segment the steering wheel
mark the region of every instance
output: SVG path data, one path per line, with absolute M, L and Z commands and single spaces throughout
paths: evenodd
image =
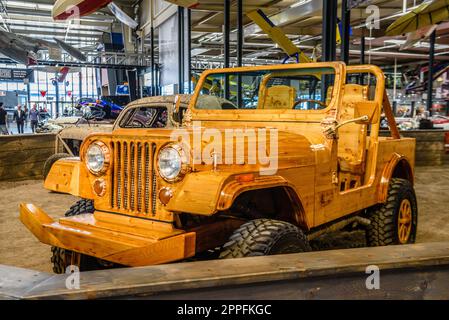
M 294 109 L 300 104 L 305 102 L 309 102 L 317 104 L 324 108 L 328 107 L 327 106 L 325 103 L 319 100 L 304 99 L 300 99 L 294 103 L 293 108 Z

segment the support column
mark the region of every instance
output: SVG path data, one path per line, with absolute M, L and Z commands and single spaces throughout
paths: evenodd
M 237 0 L 237 66 L 240 67 L 243 65 L 243 40 L 244 42 L 243 35 L 244 34 L 243 27 L 243 0 Z M 239 74 L 237 81 L 237 105 L 239 108 L 243 107 L 242 92 L 242 79 Z
M 79 98 L 83 98 L 83 94 L 82 87 L 83 83 L 82 78 L 82 72 L 79 72 Z
M 31 109 L 31 91 L 30 82 L 28 82 L 26 86 L 27 88 L 27 101 L 28 107 L 29 105 Z
M 427 90 L 427 110 L 429 111 L 429 115 L 432 115 L 432 106 L 433 98 L 432 100 L 433 86 L 433 75 L 434 77 L 433 68 L 435 52 L 436 32 L 437 31 L 433 31 L 430 37 L 430 45 L 429 60 L 429 64 Z
M 337 0 L 327 0 L 323 2 L 323 16 L 322 43 L 323 53 L 322 57 L 322 61 L 336 61 L 336 38 L 337 16 Z
M 94 68 L 90 68 L 92 69 L 92 92 L 93 98 L 97 99 L 99 98 L 97 92 L 98 94 L 98 90 L 94 89 L 96 88 L 95 79 L 95 70 Z M 66 88 L 65 84 L 65 80 L 64 83 L 64 87 Z
M 229 69 L 230 65 L 230 9 L 231 5 L 230 4 L 230 0 L 224 0 L 224 29 L 223 33 L 224 49 L 224 67 Z M 229 99 L 230 96 L 229 79 L 226 75 L 225 79 L 225 83 L 224 87 L 225 91 L 225 99 Z
M 138 75 L 137 70 L 128 70 L 126 71 L 129 87 L 130 99 L 131 101 L 135 101 L 138 97 L 138 86 L 137 79 Z
M 323 18 L 322 35 L 322 62 L 335 61 L 336 59 L 336 38 L 337 16 L 337 0 L 327 0 L 323 2 L 323 9 L 322 14 Z M 332 77 L 328 75 L 324 75 L 322 78 L 321 93 L 321 101 L 324 102 L 326 101 L 329 87 L 332 81 Z
M 184 38 L 185 40 L 184 33 L 184 8 L 180 6 L 178 6 L 178 93 L 183 95 L 184 91 Z
M 243 37 L 244 33 L 243 26 L 243 0 L 237 0 L 237 65 L 238 67 L 242 66 L 243 52 Z
M 342 31 L 341 56 L 341 60 L 345 62 L 347 64 L 349 64 L 350 34 L 350 26 L 351 14 L 350 10 L 347 5 L 348 0 L 342 0 L 341 25 L 342 23 Z
M 360 64 L 365 64 L 365 51 L 366 43 L 364 33 L 361 38 L 360 51 Z
M 155 96 L 156 94 L 156 83 L 155 79 L 156 75 L 155 64 L 155 53 L 154 34 L 154 29 L 155 28 L 151 27 L 150 32 L 150 39 L 151 63 L 150 61 L 151 67 L 151 96 Z
M 364 28 L 362 31 L 362 33 L 360 47 L 360 64 L 363 65 L 365 64 L 365 48 L 366 44 L 364 32 Z M 362 85 L 364 84 L 364 76 L 362 73 L 359 78 L 359 84 Z
M 59 87 L 58 76 L 56 73 L 55 78 L 55 79 L 53 83 L 55 84 L 56 102 L 55 100 L 56 112 L 56 117 L 59 117 L 60 115 L 59 109 L 60 109 L 60 101 Z
M 187 64 L 188 62 L 187 68 L 188 72 L 187 73 L 188 77 L 187 82 L 188 80 L 188 92 L 192 94 L 193 89 L 192 84 L 191 78 L 192 80 L 191 55 L 191 30 L 192 32 L 191 23 L 191 9 L 188 9 L 187 12 Z

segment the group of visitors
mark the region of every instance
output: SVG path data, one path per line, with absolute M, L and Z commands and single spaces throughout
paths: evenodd
M 35 133 L 39 120 L 39 112 L 35 103 L 30 111 L 25 104 L 23 110 L 21 105 L 18 105 L 16 110 L 14 111 L 13 120 L 17 126 L 17 130 L 19 134 L 24 134 L 24 129 L 27 125 L 28 121 L 30 122 L 31 129 L 33 133 Z M 7 118 L 8 116 L 7 111 L 4 109 L 2 101 L 0 104 L 0 135 L 9 135 Z

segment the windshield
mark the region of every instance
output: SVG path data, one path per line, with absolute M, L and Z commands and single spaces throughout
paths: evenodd
M 163 128 L 167 127 L 168 117 L 167 107 L 139 107 L 128 110 L 120 122 L 119 126 L 122 128 Z
M 301 69 L 279 70 L 268 70 L 230 73 L 213 73 L 208 76 L 202 85 L 198 99 L 195 106 L 196 109 L 219 109 L 223 110 L 236 109 L 254 109 L 317 110 L 327 109 L 333 96 L 335 73 L 334 68 L 303 68 Z

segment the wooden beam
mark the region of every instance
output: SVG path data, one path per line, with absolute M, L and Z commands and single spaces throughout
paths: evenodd
M 151 299 L 187 299 L 193 297 L 197 299 L 328 299 L 422 299 L 426 298 L 441 299 L 449 299 L 449 242 L 395 246 L 351 249 L 238 259 L 204 261 L 135 268 L 129 268 L 87 272 L 80 274 L 80 290 L 70 290 L 65 287 L 67 275 L 52 275 L 6 266 L 0 266 L 0 298 L 19 299 L 88 299 L 113 298 L 130 298 L 137 297 Z M 367 266 L 378 266 L 380 274 L 380 288 L 376 290 L 366 289 Z

